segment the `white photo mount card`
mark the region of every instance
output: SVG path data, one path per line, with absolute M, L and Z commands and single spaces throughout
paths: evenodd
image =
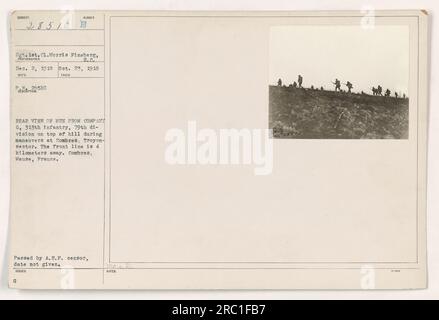
M 419 11 L 264 12 L 18 11 L 11 13 L 11 172 L 10 287 L 30 289 L 426 289 L 426 183 L 428 62 L 427 12 Z

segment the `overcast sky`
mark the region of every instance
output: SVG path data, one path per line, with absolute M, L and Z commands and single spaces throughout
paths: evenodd
M 371 94 L 371 87 L 380 84 L 385 91 L 388 87 L 391 91 L 408 94 L 409 68 L 409 30 L 407 26 L 377 26 L 373 29 L 364 29 L 359 26 L 280 26 L 271 28 L 270 35 L 270 84 L 276 84 L 280 77 L 286 85 L 297 80 L 297 75 L 301 74 L 304 79 L 303 86 L 308 87 L 312 85 L 318 87 L 322 86 L 326 89 L 334 89 L 333 83 L 336 77 L 343 83 L 350 81 L 354 86 L 353 90 L 357 92 L 364 91 Z M 346 85 L 341 87 L 346 90 Z

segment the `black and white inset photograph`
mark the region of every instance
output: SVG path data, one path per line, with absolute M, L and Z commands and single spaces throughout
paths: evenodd
M 409 30 L 407 26 L 342 26 L 275 26 L 270 29 L 269 68 L 269 125 L 273 132 L 273 138 L 288 139 L 409 139 Z

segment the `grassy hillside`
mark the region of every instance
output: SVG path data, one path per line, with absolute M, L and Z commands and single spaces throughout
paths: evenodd
M 269 91 L 270 123 L 275 138 L 289 138 L 318 139 L 322 138 L 337 139 L 403 139 L 408 138 L 408 99 L 398 99 L 391 97 L 374 96 L 365 94 L 352 94 L 329 91 L 270 86 Z

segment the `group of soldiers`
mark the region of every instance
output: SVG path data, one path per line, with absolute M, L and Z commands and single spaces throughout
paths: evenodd
M 289 86 L 292 86 L 294 88 L 302 88 L 303 78 L 301 75 L 298 75 L 298 78 L 297 83 L 295 80 L 292 85 Z M 283 84 L 281 79 L 279 78 L 278 82 L 278 86 L 281 87 L 282 87 Z
M 350 81 L 343 83 L 347 88 L 346 92 L 340 88 L 342 84 L 340 80 L 336 78 L 335 82 L 331 82 L 335 85 L 335 91 L 338 92 L 343 92 L 352 93 L 353 85 Z M 293 82 L 293 84 L 288 85 L 293 88 L 302 88 L 303 78 L 301 75 L 298 75 L 298 80 Z M 383 88 L 379 85 L 376 87 L 378 88 L 372 87 L 372 91 L 373 95 L 379 96 L 383 96 Z M 384 94 L 385 97 L 389 97 L 391 96 L 391 92 L 388 88 Z M 279 78 L 278 82 L 278 86 L 282 88 L 283 84 L 282 79 Z M 399 96 L 398 93 L 394 91 L 394 95 L 398 100 Z M 403 98 L 405 99 L 407 95 L 403 94 Z M 311 86 L 311 89 L 314 89 L 314 86 Z M 361 94 L 365 94 L 362 90 Z M 323 90 L 323 87 L 321 87 L 321 90 Z
M 342 91 L 341 86 L 341 82 L 336 77 L 335 82 L 332 83 L 335 85 L 335 91 L 341 92 Z M 350 82 L 348 81 L 344 84 L 347 88 L 347 92 L 350 93 L 352 92 L 353 84 Z
M 379 96 L 383 96 L 383 92 L 382 94 L 383 88 L 379 85 L 378 84 L 377 88 L 373 87 L 372 88 L 373 95 Z M 390 97 L 391 95 L 391 91 L 388 89 L 387 89 L 384 94 L 385 97 Z M 394 94 L 395 98 L 399 98 L 399 96 L 397 92 L 394 92 Z M 406 97 L 406 96 L 404 93 L 403 96 L 404 100 Z

